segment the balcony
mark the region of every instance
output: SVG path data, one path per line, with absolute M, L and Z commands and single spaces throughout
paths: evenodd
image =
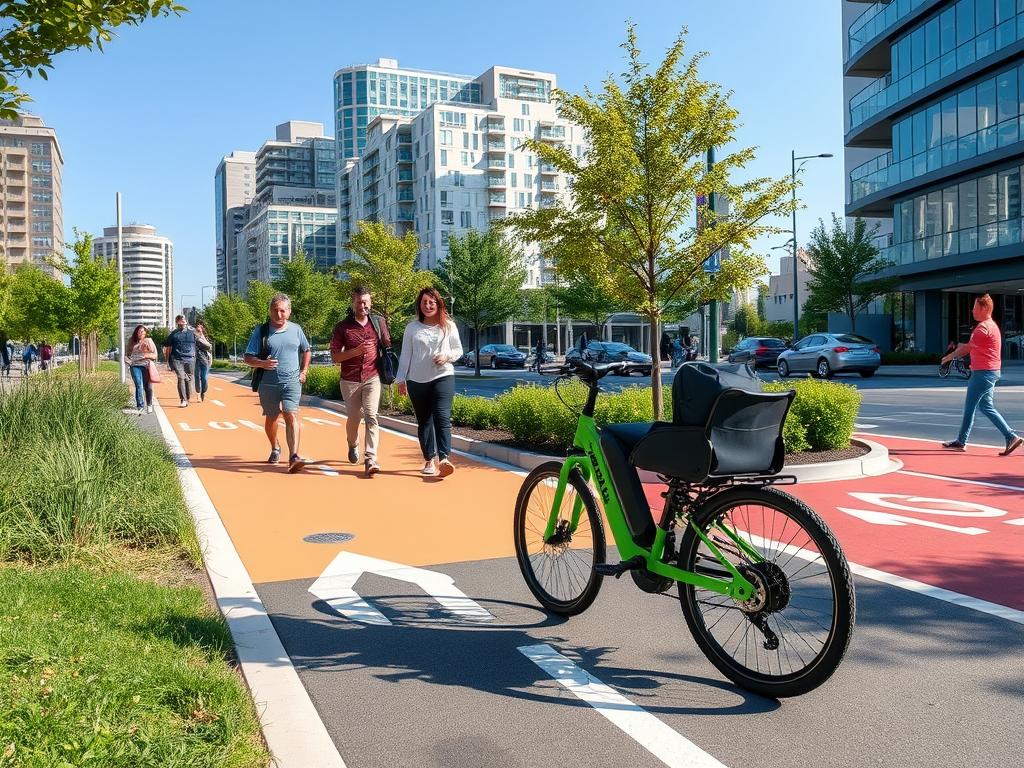
M 486 123 L 487 131 L 491 134 L 505 134 L 505 121 L 503 117 L 488 116 Z
M 499 156 L 492 156 L 488 157 L 486 165 L 488 169 L 497 170 L 504 170 L 506 167 L 506 161 L 503 154 Z
M 936 0 L 892 0 L 887 2 L 876 2 L 869 6 L 850 26 L 848 34 L 848 44 L 847 65 L 873 43 L 877 41 L 898 24 L 908 18 L 923 5 L 936 4 Z
M 488 203 L 489 206 L 506 206 L 506 196 L 504 192 L 493 192 L 489 194 Z
M 557 142 L 564 141 L 565 137 L 565 130 L 563 126 L 552 126 L 550 127 L 540 127 L 537 134 L 538 138 L 543 141 L 552 141 Z
M 547 163 L 540 164 L 540 175 L 556 175 L 560 172 L 556 167 L 552 165 Z
M 487 186 L 490 188 L 497 188 L 504 189 L 506 186 L 506 181 L 504 177 L 496 175 L 492 175 L 487 177 Z
M 397 180 L 399 184 L 409 183 L 413 183 L 413 174 L 412 170 L 399 170 Z
M 489 140 L 487 143 L 487 150 L 490 152 L 497 151 L 504 152 L 506 148 L 506 143 L 504 139 L 500 140 Z
M 982 225 L 959 229 L 925 237 L 907 242 L 899 243 L 880 249 L 880 256 L 895 266 L 902 266 L 920 264 L 922 270 L 932 268 L 927 262 L 944 257 L 978 253 L 980 259 L 983 252 L 990 249 L 1011 246 L 1020 246 L 1024 232 L 1024 223 L 1019 217 Z
M 397 215 L 397 220 L 401 222 L 413 222 L 415 213 L 413 208 L 404 206 L 399 208 Z
M 541 189 L 542 193 L 553 194 L 559 192 L 559 186 L 556 182 L 546 181 L 541 182 Z
M 404 164 L 413 162 L 413 157 L 411 149 L 405 148 L 399 148 L 397 152 L 397 156 L 398 162 Z
M 414 192 L 410 189 L 404 189 L 399 191 L 397 196 L 397 200 L 401 202 L 410 202 L 414 200 Z

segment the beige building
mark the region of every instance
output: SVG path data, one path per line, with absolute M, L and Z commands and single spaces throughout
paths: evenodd
M 765 300 L 765 316 L 768 321 L 793 321 L 794 286 L 793 256 L 780 257 L 780 274 L 769 276 L 769 285 Z M 808 270 L 811 260 L 809 253 L 801 247 L 797 252 L 799 260 L 799 272 L 797 277 L 801 315 L 808 296 L 808 284 L 810 277 Z
M 13 120 L 0 120 L 0 238 L 3 260 L 12 267 L 24 263 L 32 263 L 49 270 L 44 261 L 55 253 L 63 253 L 62 182 L 63 157 L 54 129 L 45 126 L 40 117 L 24 114 Z

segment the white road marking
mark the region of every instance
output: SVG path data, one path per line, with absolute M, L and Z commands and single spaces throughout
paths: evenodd
M 204 431 L 204 428 L 194 428 L 184 422 L 179 422 L 179 426 L 183 431 L 190 432 L 195 432 Z
M 239 427 L 231 421 L 211 421 L 209 424 L 210 428 L 217 430 L 229 431 L 230 430 L 235 430 Z
M 897 473 L 913 476 L 950 482 L 988 487 L 1004 490 L 1017 491 L 1024 492 L 1024 486 L 1017 486 L 986 481 L 974 480 L 950 477 L 939 475 L 908 470 L 898 470 Z
M 308 469 L 318 470 L 325 475 L 333 477 L 339 476 L 339 472 L 326 465 L 315 465 L 308 465 L 307 468 Z
M 1010 525 L 1019 526 L 1024 526 L 1024 518 L 1020 518 L 1016 519 L 1003 521 L 1005 523 Z
M 664 723 L 581 668 L 547 644 L 518 647 L 519 651 L 570 692 L 596 710 L 670 768 L 726 768 L 723 764 Z
M 211 402 L 216 405 L 220 407 L 226 407 L 224 403 L 219 400 L 215 399 L 211 399 L 210 403 Z
M 868 430 L 873 429 L 877 429 L 879 425 L 871 424 L 859 423 L 855 423 L 855 429 L 864 429 Z
M 308 591 L 325 602 L 333 609 L 350 620 L 372 625 L 387 626 L 393 624 L 381 612 L 371 605 L 354 590 L 354 586 L 363 573 L 372 573 L 392 579 L 417 585 L 449 612 L 462 619 L 476 622 L 493 620 L 494 616 L 454 586 L 454 579 L 446 574 L 400 564 L 347 551 L 341 551 L 311 586 Z

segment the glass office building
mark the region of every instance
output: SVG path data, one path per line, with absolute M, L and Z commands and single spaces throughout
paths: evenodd
M 894 0 L 872 3 L 844 0 L 844 79 L 846 164 L 848 175 L 846 214 L 880 222 L 879 247 L 892 263 L 890 273 L 899 279 L 900 293 L 886 301 L 886 310 L 893 315 L 894 345 L 936 352 L 970 332 L 973 297 L 986 291 L 995 298 L 995 320 L 1002 328 L 1004 361 L 1024 360 L 1024 219 L 1021 192 L 1024 169 L 1024 0 Z

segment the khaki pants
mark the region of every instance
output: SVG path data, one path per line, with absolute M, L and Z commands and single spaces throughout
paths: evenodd
M 348 447 L 358 446 L 358 432 L 360 420 L 366 424 L 364 457 L 368 459 L 376 457 L 379 435 L 378 410 L 381 393 L 381 383 L 379 377 L 376 376 L 364 382 L 354 382 L 341 380 L 340 385 L 346 408 L 347 422 L 346 426 Z

